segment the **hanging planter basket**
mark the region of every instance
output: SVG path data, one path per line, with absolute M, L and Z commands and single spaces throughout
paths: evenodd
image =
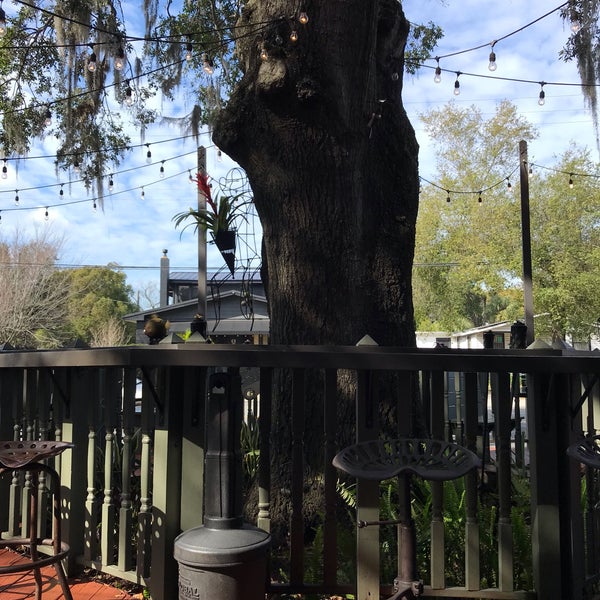
M 234 274 L 235 266 L 236 230 L 218 230 L 216 234 L 211 232 L 213 239 L 232 275 Z

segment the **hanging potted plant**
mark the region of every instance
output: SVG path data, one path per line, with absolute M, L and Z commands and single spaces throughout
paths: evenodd
M 183 229 L 193 225 L 196 231 L 200 228 L 210 232 L 230 271 L 233 275 L 235 267 L 236 232 L 235 221 L 239 218 L 246 219 L 239 209 L 249 202 L 237 203 L 239 196 L 221 196 L 219 200 L 215 202 L 212 198 L 211 189 L 208 183 L 208 175 L 198 174 L 197 181 L 199 189 L 206 199 L 207 204 L 206 208 L 201 210 L 190 208 L 186 211 L 176 214 L 173 218 L 176 228 L 189 220 Z

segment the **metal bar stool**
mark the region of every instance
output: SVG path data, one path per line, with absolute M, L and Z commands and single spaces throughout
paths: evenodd
M 0 548 L 15 548 L 23 546 L 29 548 L 31 561 L 0 567 L 0 575 L 21 572 L 33 571 L 35 582 L 35 600 L 42 600 L 42 585 L 41 568 L 50 565 L 54 566 L 65 600 L 73 600 L 61 561 L 66 558 L 69 552 L 69 546 L 61 541 L 61 498 L 60 479 L 56 471 L 40 461 L 58 455 L 68 448 L 72 448 L 73 444 L 55 441 L 0 441 L 0 474 L 22 471 L 35 474 L 35 481 L 41 472 L 49 479 L 49 490 L 52 496 L 52 538 L 40 538 L 37 530 L 38 510 L 37 485 L 31 485 L 28 502 L 29 518 L 27 537 L 13 537 L 6 539 L 0 539 Z M 37 550 L 41 546 L 51 547 L 51 554 L 42 554 Z M 28 517 L 23 514 L 23 520 Z
M 405 493 L 404 511 L 398 520 L 358 522 L 357 527 L 395 524 L 398 528 L 400 543 L 400 554 L 398 558 L 398 575 L 394 582 L 394 594 L 387 600 L 411 600 L 421 595 L 423 590 L 423 583 L 417 579 L 416 558 L 416 535 L 415 526 L 410 511 L 410 477 L 415 475 L 429 481 L 444 481 L 459 478 L 480 465 L 480 459 L 471 451 L 459 445 L 439 440 L 402 438 L 393 441 L 373 440 L 360 443 L 345 448 L 334 457 L 333 463 L 336 468 L 354 477 L 379 481 L 398 476 L 401 490 Z

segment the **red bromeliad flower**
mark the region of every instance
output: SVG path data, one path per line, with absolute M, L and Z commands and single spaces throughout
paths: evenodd
M 208 182 L 208 174 L 204 173 L 198 173 L 195 181 L 197 182 L 198 188 L 204 196 L 211 207 L 215 215 L 219 214 L 218 213 L 217 207 L 212 199 L 211 192 L 211 188 Z

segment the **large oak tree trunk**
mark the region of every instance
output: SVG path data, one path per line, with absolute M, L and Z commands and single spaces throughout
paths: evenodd
M 244 77 L 215 126 L 214 142 L 246 170 L 263 230 L 263 267 L 271 320 L 271 342 L 277 344 L 355 344 L 367 333 L 381 345 L 415 346 L 411 285 L 411 276 L 418 197 L 418 144 L 401 102 L 404 47 L 409 27 L 397 0 L 308 0 L 300 6 L 289 0 L 248 0 L 242 15 L 238 51 L 245 69 Z M 275 398 L 273 433 L 273 457 L 274 518 L 285 516 L 287 500 L 279 491 L 289 489 L 288 459 L 290 442 L 290 400 L 282 394 Z M 308 411 L 304 444 L 309 480 L 322 466 L 322 440 L 317 434 L 322 414 L 314 387 L 309 385 L 309 402 L 316 403 Z M 349 440 L 353 411 L 351 378 L 345 376 L 340 394 L 345 399 L 340 419 L 340 445 Z M 388 378 L 376 393 L 394 405 L 398 391 Z M 300 10 L 306 11 L 310 21 L 303 27 L 296 18 Z M 298 41 L 290 42 L 290 31 L 298 30 Z M 269 53 L 266 61 L 259 56 L 263 48 Z M 258 23 L 272 23 L 256 32 Z

